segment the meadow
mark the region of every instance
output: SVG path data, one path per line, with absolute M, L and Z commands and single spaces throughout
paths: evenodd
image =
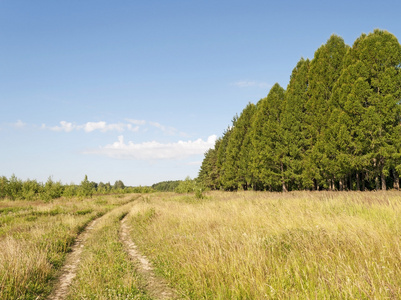
M 0 299 L 44 299 L 51 292 L 66 258 L 76 238 L 86 227 L 91 221 L 134 201 L 139 195 L 126 195 L 100 196 L 86 199 L 74 198 L 60 198 L 49 202 L 40 200 L 33 201 L 17 200 L 0 200 Z
M 194 299 L 395 299 L 401 299 L 401 193 L 395 192 L 298 192 L 288 193 L 240 192 L 235 193 L 219 192 L 208 193 L 204 200 L 197 200 L 191 195 L 162 194 L 155 196 L 147 196 L 134 206 L 131 212 L 132 235 L 139 247 L 155 264 L 158 273 L 164 276 L 179 291 L 183 298 Z
M 140 264 L 129 257 L 120 237 L 121 221 L 124 217 L 130 229 L 130 236 L 141 253 L 153 264 L 155 276 L 163 279 L 175 293 L 175 298 L 184 299 L 401 299 L 401 193 L 397 191 L 375 192 L 305 192 L 273 193 L 272 192 L 207 192 L 201 200 L 193 194 L 159 193 L 100 196 L 88 199 L 56 199 L 50 202 L 0 200 L 0 299 L 45 299 L 52 294 L 67 256 L 80 233 L 88 231 L 87 225 L 91 223 L 73 281 L 64 299 L 153 299 L 148 283 L 138 270 Z

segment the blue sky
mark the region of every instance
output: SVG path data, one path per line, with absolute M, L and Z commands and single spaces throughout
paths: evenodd
M 148 185 L 161 181 L 196 177 L 205 152 L 230 124 L 234 115 L 241 112 L 248 102 L 256 102 L 267 95 L 269 88 L 277 82 L 286 88 L 292 70 L 301 57 L 313 58 L 314 52 L 333 34 L 340 35 L 349 46 L 363 33 L 372 32 L 376 27 L 388 31 L 401 38 L 401 2 L 397 1 L 219 1 L 152 1 L 86 1 L 0 0 L 0 175 L 34 179 L 44 182 L 50 176 L 65 183 L 79 183 L 87 173 L 89 180 L 107 182 L 121 180 L 127 185 Z

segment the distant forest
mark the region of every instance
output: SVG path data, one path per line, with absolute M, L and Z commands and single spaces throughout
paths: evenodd
M 232 123 L 216 142 L 214 148 L 206 152 L 197 180 L 208 188 L 227 190 L 247 189 L 277 191 L 304 190 L 385 190 L 389 188 L 399 189 L 399 176 L 401 172 L 401 71 L 401 47 L 396 37 L 387 31 L 376 30 L 372 33 L 361 35 L 354 43 L 352 47 L 346 45 L 341 37 L 334 35 L 316 51 L 312 60 L 302 58 L 293 70 L 286 90 L 277 83 L 272 87 L 267 96 L 255 104 L 249 103 L 239 115 L 234 117 Z

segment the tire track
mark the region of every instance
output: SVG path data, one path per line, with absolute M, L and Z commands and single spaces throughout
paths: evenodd
M 113 209 L 105 214 L 95 219 L 88 224 L 82 233 L 78 235 L 72 247 L 71 251 L 67 256 L 64 264 L 60 272 L 61 275 L 58 278 L 51 293 L 48 298 L 48 300 L 61 300 L 65 299 L 68 295 L 71 284 L 76 275 L 77 271 L 81 258 L 81 256 L 85 243 L 90 235 L 96 224 L 99 220 L 115 210 L 125 206 L 131 205 L 133 201 L 137 200 L 140 196 L 136 197 L 138 198 L 134 198 L 122 205 Z
M 149 293 L 153 298 L 158 299 L 176 299 L 177 297 L 175 293 L 167 284 L 163 279 L 155 275 L 153 271 L 153 267 L 149 260 L 145 256 L 141 255 L 137 248 L 135 244 L 132 240 L 129 233 L 129 227 L 127 223 L 127 215 L 121 221 L 120 239 L 124 245 L 127 250 L 129 257 L 134 261 L 139 261 L 138 273 L 144 277 L 146 281 L 146 287 Z
M 82 251 L 85 243 L 94 227 L 98 221 L 102 216 L 90 222 L 83 232 L 79 234 L 73 246 L 72 247 L 72 251 L 68 254 L 64 265 L 61 270 L 61 274 L 57 282 L 53 291 L 48 298 L 50 300 L 61 300 L 66 298 L 68 294 L 70 286 L 73 280 L 76 275 L 78 264 L 79 266 Z

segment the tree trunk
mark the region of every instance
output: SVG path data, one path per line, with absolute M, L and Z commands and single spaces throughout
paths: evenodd
M 380 185 L 378 175 L 376 175 L 375 178 L 376 190 L 379 190 L 380 189 Z
M 360 191 L 360 183 L 359 172 L 357 172 L 356 175 L 356 190 L 359 191 Z
M 383 168 L 381 168 L 381 186 L 382 190 L 386 190 L 386 179 L 383 173 Z
M 399 176 L 397 172 L 397 171 L 394 170 L 394 189 L 399 190 Z
M 340 179 L 339 182 L 339 190 L 342 191 L 343 191 L 343 179 Z
M 350 191 L 352 190 L 352 175 L 350 174 L 349 173 L 348 178 L 347 182 L 348 182 L 347 190 Z
M 285 181 L 284 176 L 284 169 L 282 161 L 281 163 L 281 168 L 282 184 L 282 191 L 284 192 L 288 192 Z
M 364 177 L 365 179 L 365 177 L 363 173 L 362 174 L 362 191 L 365 191 L 366 190 L 365 183 Z

